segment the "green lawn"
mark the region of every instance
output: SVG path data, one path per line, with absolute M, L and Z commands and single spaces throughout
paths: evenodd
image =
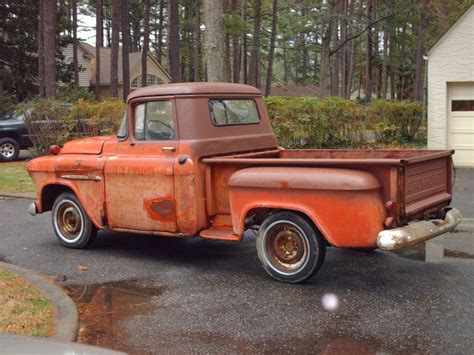
M 26 170 L 26 162 L 14 162 L 10 163 L 0 163 L 0 192 L 20 193 L 25 194 L 35 194 L 35 190 L 33 182 Z
M 51 335 L 53 331 L 53 308 L 49 301 L 28 281 L 0 268 L 0 333 L 7 333 L 32 336 L 47 337 Z

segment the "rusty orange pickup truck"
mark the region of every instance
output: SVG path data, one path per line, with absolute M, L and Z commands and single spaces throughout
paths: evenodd
M 128 107 L 117 136 L 85 138 L 66 143 L 63 147 L 53 146 L 51 155 L 29 161 L 27 168 L 36 185 L 38 199 L 28 208 L 32 215 L 52 210 L 52 224 L 59 242 L 69 248 L 85 248 L 95 239 L 98 230 L 176 237 L 198 237 L 214 240 L 239 242 L 250 228 L 258 232 L 256 247 L 258 256 L 265 270 L 276 280 L 297 283 L 312 277 L 323 263 L 326 247 L 394 250 L 404 248 L 453 230 L 463 220 L 460 211 L 450 207 L 454 177 L 452 151 L 408 150 L 286 150 L 279 146 L 271 127 L 260 91 L 247 85 L 216 83 L 185 83 L 145 87 L 135 91 L 128 97 Z

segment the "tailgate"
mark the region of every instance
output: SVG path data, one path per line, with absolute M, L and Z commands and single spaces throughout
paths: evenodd
M 451 154 L 447 154 L 446 156 L 424 161 L 409 162 L 405 167 L 404 197 L 403 195 L 405 215 L 408 220 L 418 218 L 426 212 L 439 209 L 446 206 L 450 203 L 452 196 L 452 163 Z

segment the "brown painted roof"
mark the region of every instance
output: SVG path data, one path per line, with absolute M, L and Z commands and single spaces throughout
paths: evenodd
M 111 48 L 100 48 L 100 85 L 110 85 L 111 59 Z M 130 52 L 129 55 L 129 67 L 133 68 L 137 62 L 140 62 L 142 54 L 141 52 Z M 119 49 L 118 60 L 118 82 L 120 85 L 123 81 L 122 60 L 122 51 L 123 50 Z M 91 73 L 91 84 L 94 85 L 95 84 L 95 70 L 93 70 L 94 73 Z
M 83 50 L 93 57 L 95 57 L 95 47 L 85 42 L 80 42 L 79 45 Z
M 128 97 L 128 101 L 137 97 L 155 96 L 176 95 L 211 94 L 238 94 L 255 96 L 256 95 L 261 95 L 261 91 L 254 87 L 242 84 L 222 83 L 199 82 L 197 83 L 187 83 L 165 84 L 144 87 L 133 91 Z
M 271 87 L 270 95 L 273 96 L 290 97 L 313 96 L 320 96 L 320 90 L 318 86 L 312 85 L 276 85 Z

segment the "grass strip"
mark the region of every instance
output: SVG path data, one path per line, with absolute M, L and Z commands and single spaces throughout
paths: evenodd
M 6 270 L 0 269 L 0 333 L 6 333 L 29 336 L 48 337 L 53 334 L 53 308 L 49 301 L 28 281 Z

